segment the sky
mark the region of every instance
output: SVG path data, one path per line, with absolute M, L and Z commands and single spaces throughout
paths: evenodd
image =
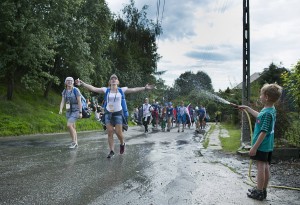
M 171 0 L 135 0 L 135 7 L 141 10 L 143 5 L 148 5 L 147 13 L 147 17 L 155 22 L 159 21 L 161 23 L 163 32 L 157 39 L 158 48 L 157 53 L 162 57 L 157 65 L 157 71 L 167 71 L 161 77 L 167 85 L 172 86 L 177 78 L 186 71 L 190 71 L 196 74 L 199 71 L 205 72 L 211 78 L 213 87 L 215 91 L 223 90 L 234 87 L 238 84 L 242 82 L 243 76 L 243 0 Z M 272 63 L 290 69 L 300 60 L 300 0 L 250 0 L 249 6 L 250 10 L 250 75 L 256 72 L 261 72 Z M 129 0 L 106 0 L 108 6 L 113 13 L 119 14 L 122 8 L 130 2 Z

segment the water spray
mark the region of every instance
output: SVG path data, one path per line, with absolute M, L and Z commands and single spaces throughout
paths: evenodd
M 233 103 L 230 103 L 230 105 L 237 109 L 239 109 L 239 106 Z
M 204 90 L 201 90 L 201 93 L 203 93 L 208 97 L 213 100 L 226 104 L 231 104 L 230 102 L 214 94 Z

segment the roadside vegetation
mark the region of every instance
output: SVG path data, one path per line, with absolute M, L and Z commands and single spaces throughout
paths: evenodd
M 205 136 L 203 143 L 203 147 L 206 149 L 208 147 L 209 141 L 209 137 L 213 131 L 214 131 L 216 127 L 215 124 L 211 124 L 209 130 L 205 133 L 204 137 Z
M 240 148 L 241 144 L 241 131 L 240 127 L 237 126 L 232 124 L 227 123 L 223 123 L 220 125 L 220 129 L 226 129 L 229 133 L 229 137 L 224 138 L 226 137 L 219 136 L 220 142 L 221 140 L 222 149 L 227 152 L 234 153 Z
M 34 94 L 26 92 L 26 90 L 19 89 L 14 93 L 14 101 L 0 100 L 0 136 L 13 136 L 33 134 L 42 133 L 58 133 L 67 131 L 66 123 L 65 112 L 61 115 L 58 114 L 61 97 L 58 93 L 52 92 L 49 95 L 48 99 L 43 98 L 42 93 L 34 93 Z M 76 124 L 78 131 L 95 130 L 103 129 L 100 123 L 95 120 L 94 115 L 92 115 L 91 118 L 78 120 Z M 3 93 L 3 87 L 1 90 L 1 96 Z

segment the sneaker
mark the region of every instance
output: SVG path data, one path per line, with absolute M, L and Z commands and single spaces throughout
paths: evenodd
M 125 143 L 122 145 L 120 145 L 120 154 L 123 154 L 125 150 Z
M 263 189 L 264 200 L 265 199 L 267 198 L 267 193 L 266 189 Z M 251 193 L 256 190 L 258 189 L 254 187 L 255 188 L 249 189 L 247 190 Z
M 184 130 L 181 131 L 184 132 Z
M 256 189 L 255 188 L 252 192 L 248 193 L 247 194 L 248 197 L 251 198 L 262 201 L 264 198 L 264 196 L 263 191 L 261 191 Z
M 108 158 L 112 158 L 114 155 L 114 151 L 113 153 L 112 149 L 107 157 Z
M 73 141 L 69 147 L 70 149 L 74 149 L 74 148 L 78 147 L 78 144 L 74 142 Z
M 264 199 L 268 198 L 267 197 L 267 192 L 265 188 L 263 191 Z

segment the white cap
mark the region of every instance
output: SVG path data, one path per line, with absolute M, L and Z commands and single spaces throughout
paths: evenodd
M 74 82 L 74 81 L 73 77 L 67 77 L 65 80 L 65 85 L 67 81 L 70 80 L 71 80 L 73 84 Z
M 111 78 L 115 78 L 118 79 L 117 75 L 116 74 L 112 74 L 110 78 L 111 80 Z

